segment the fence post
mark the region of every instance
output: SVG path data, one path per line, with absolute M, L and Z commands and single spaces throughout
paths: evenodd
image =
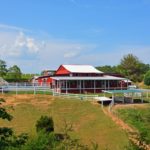
M 52 93 L 54 97 L 54 89 L 52 89 Z
M 34 96 L 36 93 L 35 84 L 34 87 Z
M 16 94 L 17 96 L 18 92 L 17 86 L 18 86 L 16 82 Z
M 3 88 L 2 86 L 2 95 L 4 93 Z
M 27 82 L 24 82 L 25 92 L 25 94 L 27 94 L 26 83 Z

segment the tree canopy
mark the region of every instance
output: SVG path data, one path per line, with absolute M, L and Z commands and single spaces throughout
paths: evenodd
M 36 128 L 37 132 L 43 130 L 45 131 L 43 132 L 53 132 L 54 130 L 54 123 L 52 117 L 45 116 L 41 116 L 41 118 L 37 121 L 36 126 Z
M 137 82 L 138 80 L 138 82 L 142 81 L 143 78 L 145 73 L 146 73 L 149 68 L 149 65 L 148 64 L 144 64 L 143 62 L 138 59 L 138 57 L 137 57 L 132 54 L 128 54 L 124 56 L 121 60 L 120 65 L 117 66 L 120 68 L 120 73 L 121 73 L 131 80 Z
M 144 84 L 150 86 L 150 69 L 145 75 L 144 80 Z
M 15 81 L 19 81 L 21 78 L 21 73 L 22 75 L 20 68 L 16 65 L 13 66 L 8 69 L 7 76 L 6 77 L 10 79 L 14 79 Z
M 117 68 L 116 66 L 104 65 L 106 66 L 102 66 L 96 67 L 97 69 L 105 73 L 118 73 Z
M 119 64 L 115 66 L 105 65 L 106 66 L 101 66 L 95 67 L 99 70 L 104 72 L 105 73 L 118 73 L 131 80 L 135 82 L 141 82 L 144 78 L 145 73 L 149 70 L 150 70 L 150 66 L 149 64 L 145 64 L 141 61 L 138 58 L 138 57 L 132 54 L 126 54 L 128 55 L 124 55 L 122 59 L 120 60 L 120 64 Z
M 0 60 L 0 77 L 4 77 L 6 74 L 7 73 L 6 62 L 2 60 Z

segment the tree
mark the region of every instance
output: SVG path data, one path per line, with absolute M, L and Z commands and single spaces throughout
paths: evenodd
M 97 69 L 105 73 L 116 73 L 116 70 L 114 66 L 113 67 L 108 65 L 104 65 L 106 66 L 102 66 L 96 67 Z
M 144 84 L 149 86 L 150 84 L 150 69 L 145 75 L 144 80 Z
M 13 66 L 8 69 L 7 76 L 8 79 L 11 79 L 15 81 L 19 81 L 21 78 L 21 73 L 22 75 L 20 68 L 16 65 Z
M 0 77 L 4 77 L 6 75 L 7 71 L 6 66 L 6 62 L 2 60 L 0 60 Z
M 61 133 L 50 132 L 46 132 L 42 129 L 45 129 L 45 124 L 44 122 L 46 122 L 46 129 L 48 125 L 47 125 L 49 121 L 44 121 L 47 120 L 52 120 L 52 118 L 51 117 L 43 116 L 37 121 L 37 124 L 44 124 L 44 125 L 40 126 L 39 130 L 40 129 L 37 133 L 37 136 L 30 140 L 27 144 L 23 146 L 23 150 L 34 150 L 32 149 L 39 150 L 51 150 L 49 149 L 58 150 L 98 150 L 98 144 L 92 142 L 91 148 L 90 148 L 86 145 L 82 144 L 79 139 L 75 139 L 71 137 L 69 133 L 73 131 L 72 128 L 72 124 L 68 124 L 65 120 L 64 124 L 65 122 L 64 126 L 62 123 L 62 128 L 63 128 Z M 61 136 L 62 138 L 59 137 Z M 39 123 L 40 122 L 42 123 Z M 39 132 L 40 131 L 42 132 Z
M 144 74 L 148 72 L 150 69 L 150 64 L 147 64 L 141 63 L 139 66 L 141 70 Z
M 118 66 L 120 69 L 120 73 L 124 74 L 127 77 L 133 81 L 142 81 L 144 72 L 146 71 L 142 70 L 143 69 L 143 65 L 144 65 L 137 57 L 132 54 L 127 54 L 129 55 L 125 55 L 121 60 L 121 62 L 119 66 Z
M 18 148 L 26 143 L 28 137 L 27 134 L 25 134 L 23 133 L 18 136 L 15 135 L 12 129 L 13 128 L 4 127 L 0 127 L 0 149 L 3 150 L 8 149 L 13 147 L 18 149 Z M 7 112 L 5 108 L 2 107 L 2 103 L 6 102 L 5 101 L 4 99 L 0 98 L 0 117 L 1 119 L 5 119 L 9 121 L 11 121 L 13 117 Z
M 53 132 L 54 130 L 54 123 L 52 117 L 45 116 L 41 116 L 41 118 L 37 121 L 36 126 L 36 131 L 38 132 L 42 130 L 45 132 Z

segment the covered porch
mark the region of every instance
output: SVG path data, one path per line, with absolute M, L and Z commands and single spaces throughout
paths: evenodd
M 106 76 L 104 77 L 52 77 L 53 80 L 52 85 L 55 92 L 66 93 L 99 93 L 103 91 L 101 90 L 112 90 L 127 89 L 127 86 L 125 86 L 122 84 L 122 80 L 125 78 L 121 78 L 115 77 Z

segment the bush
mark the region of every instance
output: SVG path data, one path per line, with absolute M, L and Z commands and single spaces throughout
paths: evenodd
M 36 137 L 32 138 L 30 138 L 30 139 L 27 143 L 27 144 L 23 146 L 21 150 L 49 150 L 54 149 L 52 150 L 56 149 L 56 148 L 59 143 L 56 139 L 55 136 L 55 134 L 51 132 L 52 133 L 46 134 L 46 133 L 41 131 L 41 132 L 38 133 Z
M 69 135 L 70 129 L 70 125 L 68 124 L 67 123 L 64 127 L 63 131 L 62 133 L 46 132 L 45 131 L 43 127 L 41 128 L 40 126 L 40 130 L 38 130 L 37 136 L 32 139 L 29 140 L 27 144 L 23 146 L 21 150 L 96 150 L 98 149 L 98 145 L 97 145 L 94 143 L 93 142 L 92 148 L 88 148 L 88 146 L 83 144 L 81 144 L 79 139 L 74 139 Z M 44 116 L 42 116 L 38 122 L 41 120 L 47 120 L 50 117 Z M 47 119 L 43 119 L 43 118 L 47 118 Z
M 45 116 L 41 116 L 41 118 L 37 121 L 36 126 L 36 131 L 38 132 L 40 131 L 49 132 L 47 133 L 52 132 L 54 131 L 54 123 L 52 117 Z

